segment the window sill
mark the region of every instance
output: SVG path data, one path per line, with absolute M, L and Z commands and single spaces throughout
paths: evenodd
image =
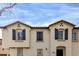
M 38 42 L 45 42 L 43 41 L 35 41 Z
M 78 40 L 72 40 L 72 42 L 78 42 Z
M 67 40 L 59 39 L 56 41 L 65 41 Z
M 15 42 L 24 42 L 24 40 L 15 40 Z

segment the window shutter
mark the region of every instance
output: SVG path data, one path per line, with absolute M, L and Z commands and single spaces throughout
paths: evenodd
M 14 29 L 12 29 L 12 40 L 16 40 L 16 30 Z
M 68 29 L 65 29 L 65 40 L 68 40 Z
M 23 36 L 22 40 L 25 40 L 26 38 L 26 30 L 24 30 L 26 29 L 22 30 L 22 34 Z
M 58 38 L 58 29 L 55 29 L 55 40 L 59 39 Z
M 41 32 L 41 39 L 43 42 L 43 32 Z

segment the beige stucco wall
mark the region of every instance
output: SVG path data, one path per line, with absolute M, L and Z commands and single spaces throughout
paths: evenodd
M 21 24 L 21 28 L 20 26 L 21 29 L 26 29 L 26 40 L 23 42 L 15 42 L 15 40 L 12 40 L 12 29 L 17 29 L 17 27 L 18 29 L 17 24 L 15 24 L 10 26 L 9 26 L 6 28 L 2 30 L 3 36 L 2 34 L 3 39 L 2 44 L 3 42 L 2 46 L 5 48 L 10 48 L 10 55 L 16 55 L 17 51 L 17 49 L 16 48 L 19 47 L 31 47 L 29 49 L 25 48 L 23 49 L 24 55 L 37 55 L 37 49 L 43 49 L 43 55 L 49 55 L 49 30 L 47 29 L 32 29 L 32 30 L 28 27 L 25 26 Z M 44 33 L 43 32 L 44 37 L 43 38 L 43 42 L 37 42 L 36 39 L 36 32 L 38 31 L 43 31 Z M 13 47 L 17 47 L 15 48 L 11 48 Z M 46 51 L 46 49 L 47 49 L 47 50 Z M 27 53 L 27 51 L 28 51 L 28 52 Z
M 79 30 L 77 29 L 72 30 L 77 33 L 77 40 L 72 42 L 72 55 L 75 56 L 79 56 Z
M 50 46 L 50 48 L 51 52 L 50 50 L 51 55 L 55 56 L 56 54 L 56 47 L 60 46 L 64 46 L 66 49 L 66 56 L 71 56 L 72 54 L 72 33 L 71 35 L 73 27 L 71 25 L 64 23 L 63 22 L 63 27 L 60 26 L 61 23 L 58 23 L 50 27 L 50 37 L 51 35 L 50 43 L 51 41 Z M 68 28 L 68 40 L 65 40 L 61 41 L 55 40 L 55 36 L 54 38 L 55 34 L 55 28 L 60 29 L 61 28 L 65 29 Z
M 79 43 L 77 42 L 73 42 L 72 45 L 72 56 L 79 56 Z
M 43 55 L 46 56 L 56 56 L 56 47 L 60 46 L 64 46 L 66 49 L 66 56 L 73 56 L 71 55 L 75 56 L 74 55 L 78 56 L 79 54 L 78 49 L 79 51 L 79 46 L 78 48 L 79 44 L 79 38 L 78 36 L 78 41 L 77 42 L 73 42 L 72 39 L 72 32 L 73 26 L 70 25 L 66 23 L 63 23 L 63 27 L 60 27 L 60 23 L 56 23 L 58 24 L 53 25 L 50 27 L 48 28 L 50 29 L 32 29 L 29 27 L 22 24 L 21 23 L 21 27 L 19 28 L 24 29 L 26 29 L 26 40 L 23 42 L 16 42 L 13 40 L 12 39 L 12 29 L 17 29 L 18 28 L 17 25 L 18 24 L 16 24 L 9 26 L 8 27 L 3 29 L 2 32 L 3 41 L 2 42 L 2 47 L 5 47 L 3 48 L 8 49 L 8 55 L 10 53 L 11 56 L 16 56 L 17 54 L 17 47 L 23 47 L 23 55 L 26 56 L 36 56 L 37 54 L 37 49 L 43 49 Z M 54 38 L 55 34 L 54 30 L 55 28 L 59 28 L 57 29 L 61 28 L 65 29 L 68 28 L 68 40 L 59 41 L 55 40 L 55 36 Z M 36 32 L 38 31 L 43 31 L 43 35 L 44 33 L 43 37 L 44 35 L 43 40 L 42 42 L 37 42 L 36 39 L 37 41 L 36 36 Z M 77 31 L 78 33 L 79 36 L 79 31 Z
M 29 45 L 30 43 L 30 48 L 26 49 L 28 48 L 23 48 L 23 55 L 26 56 L 36 56 L 37 54 L 37 49 L 43 49 L 43 54 L 44 56 L 48 56 L 49 54 L 49 30 L 47 29 L 40 30 L 38 29 L 35 29 L 31 30 L 31 36 L 30 34 L 31 38 Z M 36 39 L 37 41 L 36 36 L 36 32 L 39 31 L 43 31 L 43 36 L 44 34 L 43 41 L 44 42 L 37 42 Z M 17 53 L 17 49 L 15 48 L 11 48 L 10 51 L 10 55 L 15 55 L 16 57 Z M 47 51 L 46 49 L 47 47 Z
M 29 56 L 29 55 L 32 56 L 36 56 L 37 54 L 37 49 L 43 49 L 43 54 L 44 56 L 48 56 L 49 54 L 49 30 L 44 30 L 46 29 L 41 30 L 37 29 L 33 29 L 32 31 L 31 29 L 31 36 L 30 34 L 31 38 L 30 42 L 29 45 L 30 43 L 30 48 L 26 49 L 28 48 L 24 48 L 23 51 L 23 55 L 26 56 L 26 55 Z M 43 31 L 43 36 L 44 34 L 43 41 L 44 42 L 37 42 L 36 39 L 37 41 L 36 36 L 36 32 L 39 31 Z M 11 51 L 11 55 L 16 55 L 17 51 L 16 50 L 18 49 L 14 48 L 16 49 L 13 49 L 12 48 L 13 52 Z M 47 47 L 47 51 L 46 49 Z M 15 50 L 15 51 L 14 52 L 14 50 Z
M 30 43 L 29 45 L 30 39 L 30 28 L 21 24 L 20 26 L 22 27 L 17 27 L 18 24 L 14 24 L 14 25 L 9 26 L 6 28 L 2 30 L 2 35 L 3 33 L 2 38 L 3 36 L 3 42 L 2 40 L 3 45 L 2 46 L 6 48 L 13 47 L 30 47 Z M 25 42 L 17 42 L 14 40 L 12 40 L 12 29 L 20 29 L 18 28 L 22 29 L 26 29 L 26 40 L 23 41 Z
M 49 34 L 49 30 L 47 29 L 35 29 L 31 30 L 31 47 L 33 51 L 34 49 L 33 53 L 34 51 L 34 55 L 37 55 L 37 49 L 43 49 L 43 55 L 49 55 L 49 39 L 50 41 L 49 37 L 50 39 Z M 37 42 L 36 36 L 37 38 L 36 32 L 38 31 L 43 31 L 43 37 L 44 35 L 43 40 L 43 42 Z M 47 51 L 46 49 L 47 47 Z

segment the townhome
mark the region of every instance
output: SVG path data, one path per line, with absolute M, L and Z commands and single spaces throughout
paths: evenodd
M 18 21 L 11 24 L 7 25 L 3 27 L 1 27 L 2 31 L 2 38 L 1 43 L 2 41 L 1 48 L 1 49 L 5 49 L 0 51 L 0 52 L 2 51 L 3 53 L 0 53 L 0 55 L 15 56 L 79 56 L 79 36 L 78 38 L 79 34 L 79 27 L 77 27 L 73 24 L 67 21 L 61 20 L 56 22 L 52 24 L 51 24 L 47 27 L 33 27 L 26 24 L 22 22 Z

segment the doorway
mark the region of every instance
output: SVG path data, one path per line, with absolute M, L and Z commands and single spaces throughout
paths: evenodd
M 60 46 L 56 48 L 56 56 L 65 56 L 66 54 L 66 52 L 65 47 L 61 46 Z
M 57 49 L 56 55 L 59 56 L 63 56 L 63 49 Z

